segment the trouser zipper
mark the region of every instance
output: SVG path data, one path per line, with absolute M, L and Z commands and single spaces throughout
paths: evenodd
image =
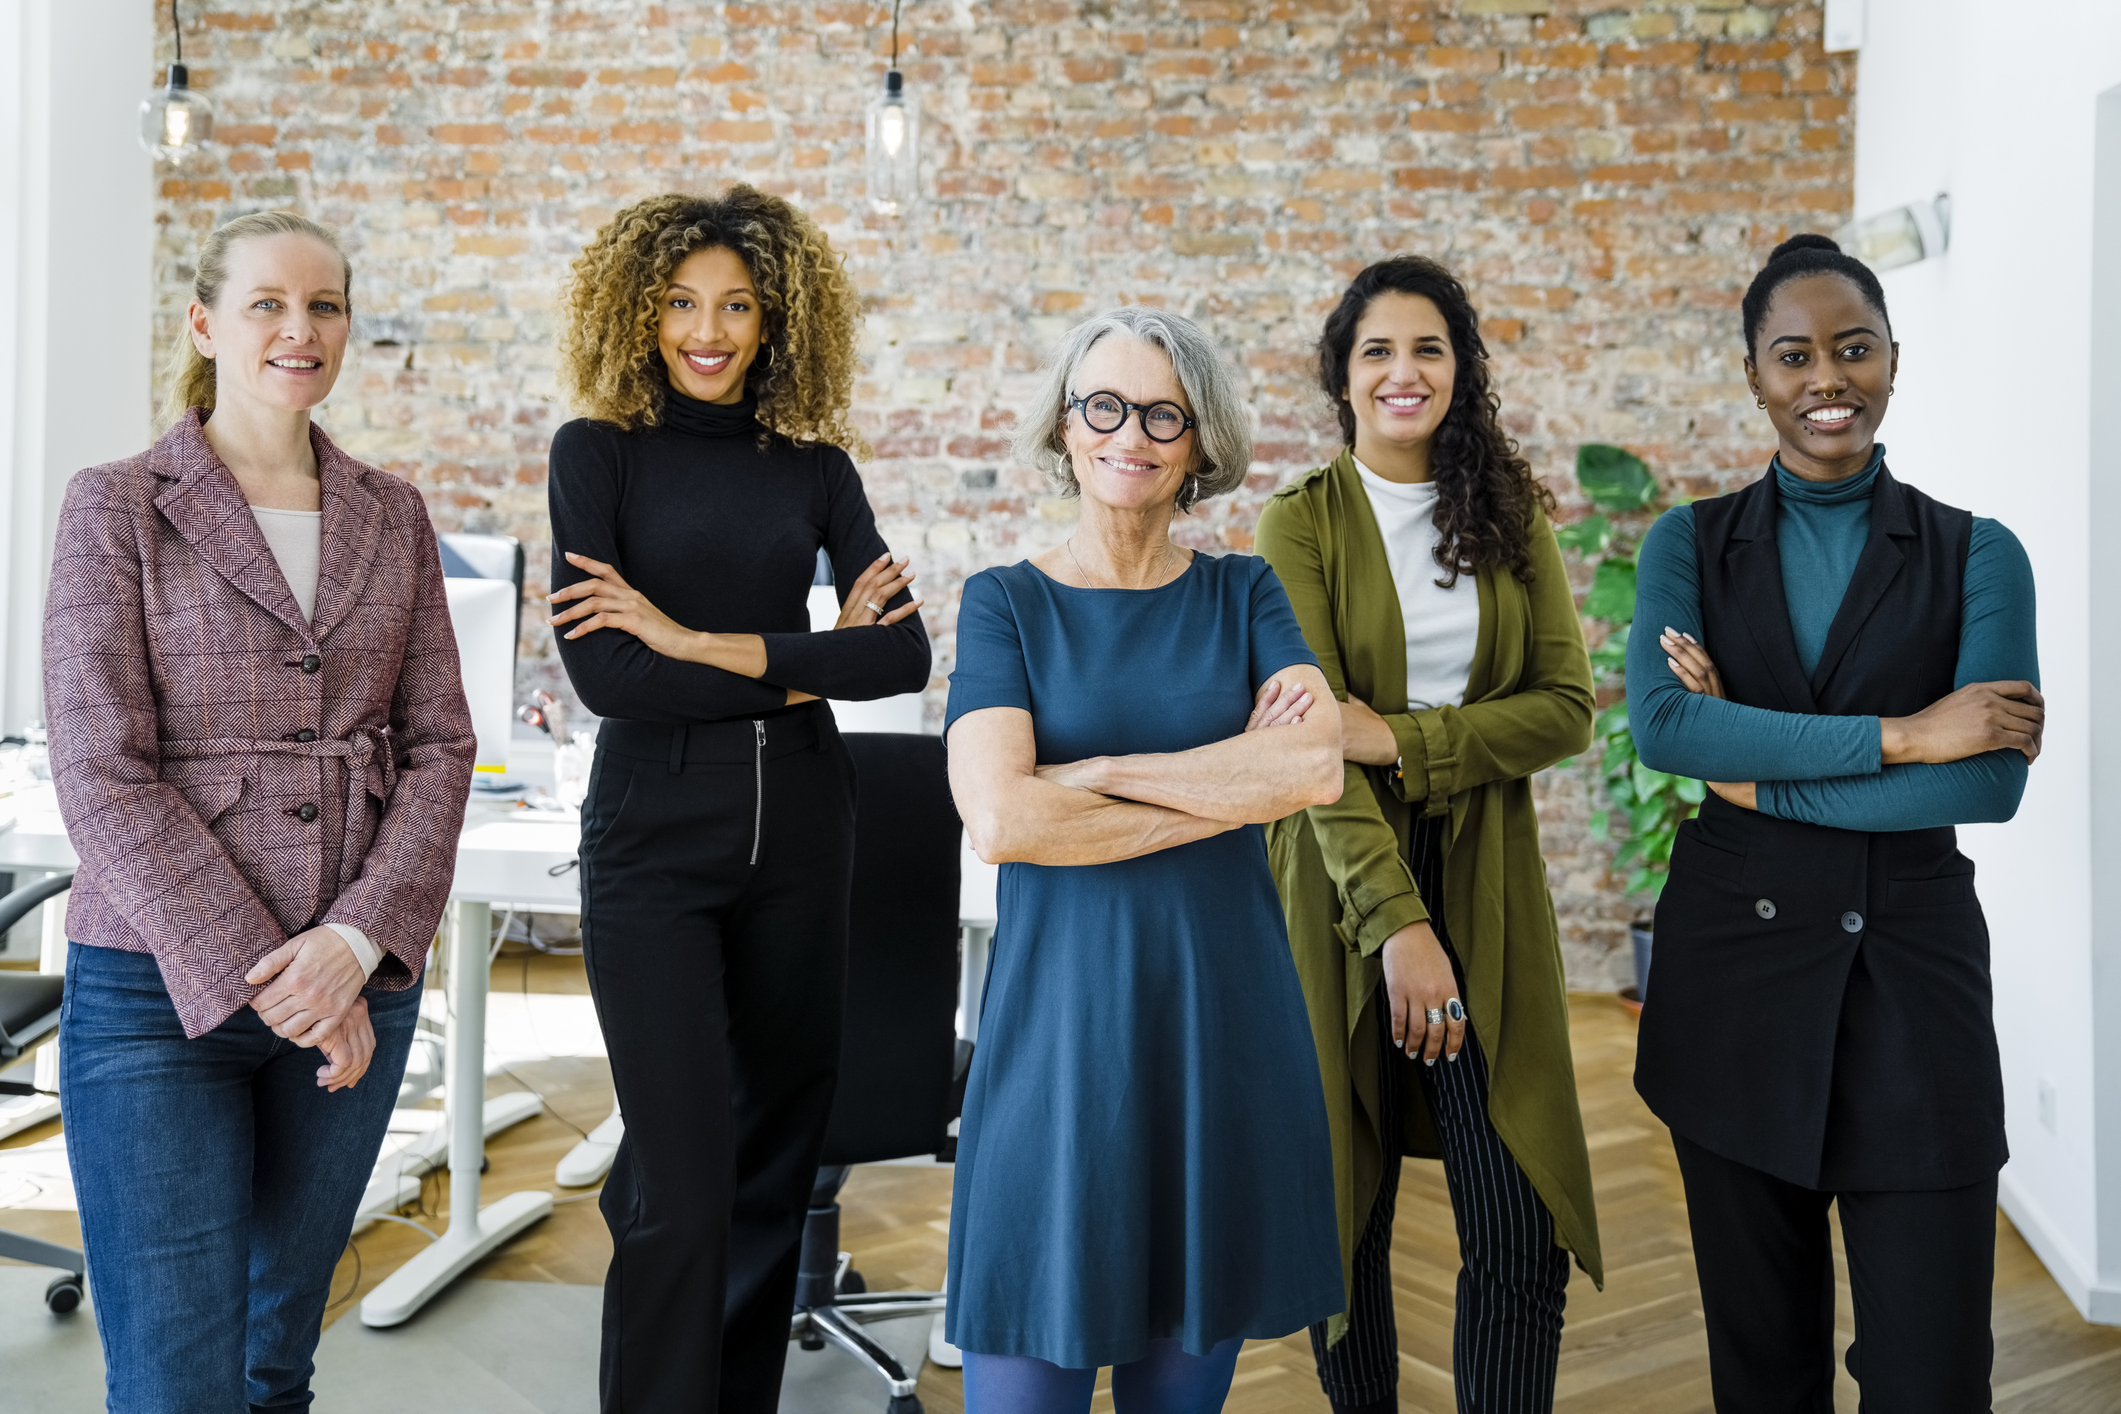
M 758 864 L 762 837 L 763 793 L 763 752 L 766 741 L 766 732 L 763 720 L 754 719 L 755 741 L 754 775 L 755 783 L 754 839 L 749 863 L 753 868 Z

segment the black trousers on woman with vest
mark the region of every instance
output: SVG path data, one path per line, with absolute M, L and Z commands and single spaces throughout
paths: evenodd
M 773 1414 L 778 1405 L 803 1224 L 836 1085 L 853 853 L 854 767 L 824 705 L 814 703 L 755 720 L 682 725 L 605 721 L 583 812 L 581 859 L 585 960 L 626 1131 L 600 1201 L 616 1247 L 605 1290 L 601 1406 L 607 1414 Z
M 1458 1060 L 1426 1066 L 1390 1046 L 1389 1000 L 1381 994 L 1379 1107 L 1387 1117 L 1398 1114 L 1400 1089 L 1418 1074 L 1440 1144 L 1462 1259 L 1456 1287 L 1452 1372 L 1461 1414 L 1545 1414 L 1552 1409 L 1570 1256 L 1555 1242 L 1553 1217 L 1487 1117 L 1488 1077 L 1484 1055 L 1469 1023 Z M 1329 1347 L 1325 1322 L 1309 1328 L 1322 1385 L 1337 1411 L 1393 1410 L 1401 1371 L 1389 1258 L 1402 1156 L 1388 1126 L 1381 1183 L 1355 1251 L 1346 1334 Z M 1462 970 L 1444 928 L 1442 898 L 1442 840 L 1449 816 L 1417 816 L 1413 823 L 1408 862 L 1463 992 Z
M 1857 1297 L 1851 1368 L 1861 1378 L 1865 1414 L 1955 1414 L 1989 1409 L 1989 1311 L 1996 1173 L 2006 1157 L 2000 1066 L 1992 1018 L 1987 933 L 1967 860 L 1949 827 L 1869 834 L 1771 818 L 1710 797 L 1698 818 L 1682 826 L 1656 917 L 1657 950 L 1639 1037 L 1636 1088 L 1675 1134 L 1695 1237 L 1718 1411 L 1831 1411 L 1833 1281 L 1824 1207 L 1838 1199 Z M 1869 537 L 1813 673 L 1803 673 L 1790 626 L 1775 539 L 1778 509 L 1775 476 L 1694 507 L 1704 638 L 1732 701 L 1785 712 L 1910 716 L 1953 690 L 1971 519 L 1879 471 Z

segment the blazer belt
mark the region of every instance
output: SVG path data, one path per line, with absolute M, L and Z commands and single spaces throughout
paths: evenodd
M 358 818 L 364 794 L 388 803 L 397 782 L 397 768 L 388 728 L 357 727 L 343 739 L 318 739 L 310 741 L 228 738 L 161 741 L 159 745 L 162 758 L 178 760 L 261 756 L 271 754 L 344 759 L 347 765 L 346 823 Z

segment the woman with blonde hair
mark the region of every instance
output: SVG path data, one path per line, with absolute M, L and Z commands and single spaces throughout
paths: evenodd
M 559 654 L 584 705 L 605 719 L 584 807 L 580 848 L 586 962 L 627 1130 L 601 1201 L 616 1247 L 606 1285 L 601 1390 L 604 1410 L 773 1411 L 777 1406 L 804 1217 L 835 1087 L 852 861 L 854 770 L 823 699 L 865 700 L 924 688 L 930 660 L 906 562 L 888 556 L 846 447 L 866 451 L 846 420 L 855 364 L 858 297 L 824 234 L 789 202 L 738 183 L 717 196 L 659 195 L 619 211 L 578 258 L 563 310 L 562 379 L 585 416 L 556 433 L 549 468 Z M 822 549 L 842 589 L 838 632 L 810 634 L 806 599 Z
M 309 418 L 333 387 L 348 343 L 350 264 L 332 234 L 300 216 L 272 211 L 236 219 L 206 237 L 173 366 L 173 425 L 148 452 L 74 476 L 60 513 L 44 632 L 45 691 L 54 786 L 80 863 L 66 914 L 70 936 L 60 1058 L 66 1136 L 113 1409 L 179 1414 L 304 1406 L 331 1276 L 380 1149 L 416 1023 L 423 966 L 449 889 L 474 752 L 435 536 L 415 488 L 342 452 Z

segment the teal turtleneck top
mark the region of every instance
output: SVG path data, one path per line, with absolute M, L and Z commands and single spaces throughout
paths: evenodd
M 1786 713 L 1690 693 L 1671 671 L 1657 637 L 1667 627 L 1701 637 L 1700 580 L 1691 507 L 1665 512 L 1645 538 L 1638 554 L 1637 607 L 1626 655 L 1631 725 L 1641 759 L 1653 768 L 1703 779 L 1757 783 L 1757 807 L 1772 816 L 1855 830 L 1888 831 L 2010 819 L 2023 792 L 2029 763 L 2012 749 L 1950 763 L 1882 766 L 1879 718 Z M 1885 454 L 1881 444 L 1863 473 L 1832 486 L 1806 481 L 1774 462 L 1780 506 L 1776 533 L 1788 613 L 1802 668 L 1812 672 L 1868 537 L 1872 491 Z M 2022 545 L 2000 522 L 1976 517 L 1962 585 L 1962 623 L 1955 686 L 1984 681 L 2038 680 L 2034 580 Z M 1703 642 L 1713 661 L 1717 645 Z

